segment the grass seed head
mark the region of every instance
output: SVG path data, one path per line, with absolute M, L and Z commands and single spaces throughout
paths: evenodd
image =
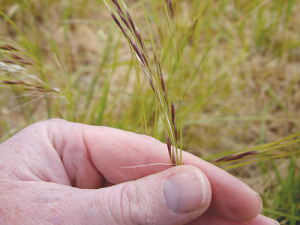
M 245 158 L 245 157 L 259 154 L 258 152 L 254 151 L 248 151 L 250 152 L 246 152 L 238 154 L 229 155 L 218 159 L 213 162 L 227 162 L 231 161 L 238 160 Z
M 118 26 L 121 30 L 124 35 L 125 37 L 126 35 L 125 30 L 124 29 L 120 22 L 117 18 L 113 12 L 110 12 L 110 14 L 113 19 Z
M 173 20 L 174 18 L 174 10 L 172 2 L 172 0 L 166 0 L 167 2 L 167 6 L 168 4 Z
M 32 63 L 22 60 L 18 61 L 22 64 L 30 65 L 34 65 Z
M 3 84 L 12 85 L 25 84 L 24 82 L 20 81 L 11 81 L 6 80 L 2 81 Z
M 18 60 L 24 60 L 22 58 L 14 54 L 11 54 L 10 56 L 15 59 Z
M 178 141 L 178 138 L 177 125 L 175 121 L 173 125 L 174 125 L 174 126 L 175 140 Z
M 14 64 L 14 62 L 9 60 L 1 59 L 0 60 L 1 62 L 9 64 Z
M 128 23 L 124 15 L 123 16 L 123 12 L 119 10 L 117 10 L 118 14 L 125 25 L 130 31 L 132 29 L 130 25 Z
M 168 150 L 169 155 L 171 158 L 171 145 L 170 140 L 168 136 L 166 136 L 166 142 Z
M 4 51 L 19 51 L 17 49 L 12 46 L 5 43 L 1 43 L 0 45 L 0 49 Z
M 175 107 L 173 103 L 171 103 L 171 109 L 172 119 L 172 123 L 175 124 Z

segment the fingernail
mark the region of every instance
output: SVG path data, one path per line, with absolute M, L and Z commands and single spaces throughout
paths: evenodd
M 280 223 L 273 219 L 262 215 L 260 215 L 261 220 L 262 218 L 261 224 L 268 225 L 280 225 Z
M 200 208 L 204 205 L 206 198 L 206 190 L 205 181 L 203 176 L 197 169 L 192 171 L 184 172 L 174 175 L 170 177 L 165 181 L 163 190 L 166 201 L 167 207 L 173 212 L 178 214 L 196 210 Z
M 277 221 L 272 219 L 270 219 L 270 223 L 271 221 L 270 225 L 272 224 L 273 225 L 279 225 L 281 224 Z
M 259 194 L 254 191 L 255 194 L 258 198 L 260 202 L 260 208 L 261 206 L 260 211 L 261 214 L 263 207 L 263 203 L 261 197 L 258 195 Z

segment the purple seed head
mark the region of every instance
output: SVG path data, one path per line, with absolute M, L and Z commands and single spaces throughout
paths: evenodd
M 114 13 L 111 12 L 111 14 L 110 12 L 111 16 L 115 22 L 119 27 L 125 36 L 125 32 L 124 29 L 121 24 L 119 20 L 117 18 Z
M 10 45 L 6 44 L 1 44 L 0 47 L 1 50 L 8 51 L 19 51 L 17 49 Z
M 141 52 L 136 44 L 133 42 L 132 44 L 134 45 L 132 46 L 134 49 L 140 60 L 145 64 L 147 64 L 144 60 L 144 59 Z
M 232 161 L 244 158 L 248 156 L 249 156 L 253 155 L 258 154 L 258 153 L 254 151 L 250 151 L 250 152 L 241 153 L 241 154 L 234 155 L 231 157 L 225 160 L 226 161 Z
M 144 61 L 145 65 L 147 65 L 151 71 L 151 66 L 150 68 L 146 57 L 144 53 L 142 53 L 143 63 Z
M 11 54 L 10 56 L 15 59 L 20 60 L 24 60 L 22 58 L 14 54 Z
M 248 156 L 250 156 L 258 154 L 258 152 L 254 151 L 248 151 L 250 152 L 246 152 L 238 154 L 229 155 L 216 160 L 213 162 L 227 162 L 237 160 L 244 158 Z
M 162 74 L 161 67 L 159 62 L 158 60 L 158 65 L 159 69 L 158 67 L 159 71 L 159 74 L 161 82 L 162 89 L 164 93 L 164 95 L 166 95 L 166 91 L 165 84 Z
M 1 61 L 8 64 L 14 64 L 14 62 L 9 60 L 1 59 L 0 60 Z
M 28 65 L 34 65 L 31 63 L 23 60 L 19 60 L 20 63 Z
M 168 136 L 166 136 L 166 142 L 168 150 L 169 155 L 171 158 L 171 147 L 170 140 Z
M 175 107 L 173 103 L 171 103 L 171 109 L 172 119 L 172 123 L 175 124 Z
M 149 82 L 152 89 L 155 93 L 156 93 L 156 92 L 154 88 L 153 83 L 151 78 L 149 78 Z
M 126 16 L 134 32 L 136 31 L 136 28 L 132 19 L 128 11 L 126 9 Z
M 126 19 L 121 11 L 117 9 L 118 14 L 125 25 L 130 31 L 131 29 L 131 28 L 128 23 Z
M 177 126 L 176 122 L 174 122 L 174 129 L 175 137 L 176 141 L 178 141 L 178 137 Z
M 112 0 L 113 2 L 116 6 L 118 10 L 122 11 L 122 10 L 117 0 Z
M 174 19 L 174 12 L 173 5 L 171 0 L 166 0 L 168 5 L 173 19 Z
M 24 84 L 26 84 L 24 82 L 20 81 L 4 81 L 6 80 L 2 81 L 2 83 L 10 85 Z
M 228 155 L 230 156 L 225 156 L 218 159 L 213 162 L 220 162 L 224 161 L 232 156 L 233 155 Z

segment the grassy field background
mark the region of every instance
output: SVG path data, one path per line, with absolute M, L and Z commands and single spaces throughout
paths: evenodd
M 251 1 L 241 0 L 174 1 L 176 26 L 182 54 L 183 91 L 183 149 L 207 160 L 212 160 L 253 146 L 278 140 L 300 130 L 300 2 L 295 0 L 255 0 Z M 161 121 L 154 122 L 157 103 L 151 87 L 142 75 L 139 83 L 136 76 L 130 50 L 124 37 L 110 17 L 107 9 L 101 0 L 42 0 L 1 0 L 0 9 L 5 15 L 0 17 L 0 40 L 21 50 L 16 55 L 36 66 L 20 63 L 23 69 L 18 73 L 8 73 L 4 63 L 0 64 L 0 80 L 16 76 L 33 84 L 42 84 L 50 90 L 46 93 L 35 89 L 25 90 L 14 85 L 0 84 L 0 138 L 1 142 L 28 125 L 38 121 L 57 117 L 88 124 L 109 126 L 139 133 L 145 133 L 145 124 L 141 124 L 140 87 L 143 95 L 148 134 L 164 141 L 163 129 Z M 259 162 L 228 171 L 244 181 L 262 196 L 265 208 L 262 213 L 278 220 L 283 224 L 300 224 L 300 162 L 298 154 L 287 158 Z M 127 2 L 133 12 L 146 44 L 150 43 L 140 2 L 132 0 Z M 153 16 L 155 8 L 150 0 L 144 0 L 145 7 L 154 36 L 167 35 L 160 27 L 159 17 Z M 0 52 L 0 58 L 8 60 L 9 56 Z

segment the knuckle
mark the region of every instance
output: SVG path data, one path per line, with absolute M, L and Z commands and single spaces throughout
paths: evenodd
M 118 200 L 119 202 L 119 211 L 120 209 L 119 215 L 121 215 L 121 220 L 119 224 L 131 224 L 129 225 L 146 224 L 147 222 L 148 214 L 152 214 L 153 210 L 152 197 L 149 189 L 144 185 L 137 181 L 131 182 L 124 185 L 121 188 Z M 118 220 L 115 218 L 116 222 Z
M 62 119 L 58 119 L 54 118 L 56 119 L 51 119 L 43 121 L 38 122 L 31 125 L 27 127 L 22 131 L 19 133 L 25 132 L 29 132 L 27 131 L 33 132 L 40 133 L 40 131 L 42 131 L 48 128 L 50 128 L 59 124 L 68 122 Z
M 54 125 L 60 123 L 66 123 L 67 121 L 63 119 L 57 118 L 54 118 L 40 122 L 41 123 L 47 125 Z
M 64 123 L 68 121 L 61 119 L 57 118 L 53 118 L 51 119 L 42 121 L 32 124 L 34 125 L 28 126 L 30 127 L 34 127 L 47 126 L 60 123 Z

